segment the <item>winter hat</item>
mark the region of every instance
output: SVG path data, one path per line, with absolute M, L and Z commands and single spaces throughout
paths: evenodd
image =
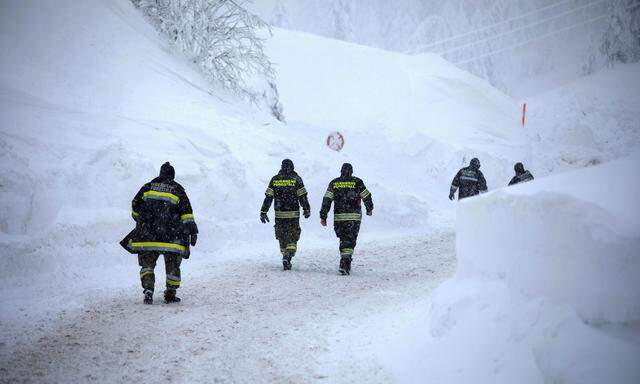
M 480 167 L 480 162 L 478 158 L 473 158 L 470 163 L 470 165 L 472 168 L 479 169 Z
M 294 163 L 289 159 L 285 159 L 282 161 L 281 170 L 285 173 L 290 173 L 294 171 Z
M 165 162 L 161 167 L 159 176 L 173 180 L 175 176 L 175 171 L 173 167 L 169 162 Z
M 341 175 L 344 176 L 348 177 L 352 176 L 353 172 L 353 168 L 351 164 L 347 163 L 344 163 L 342 166 L 341 171 Z
M 525 172 L 525 170 L 523 164 L 520 162 L 519 162 L 514 165 L 514 169 L 516 173 L 517 174 L 521 174 Z

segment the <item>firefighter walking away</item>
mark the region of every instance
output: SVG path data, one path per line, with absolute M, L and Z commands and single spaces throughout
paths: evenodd
M 183 187 L 174 180 L 176 170 L 167 162 L 161 166 L 160 175 L 143 186 L 132 200 L 132 216 L 136 223 L 136 227 L 121 243 L 130 253 L 137 253 L 140 267 L 140 275 L 144 296 L 144 304 L 152 304 L 155 284 L 155 266 L 160 255 L 164 256 L 166 275 L 166 288 L 164 292 L 164 299 L 166 303 L 181 302 L 175 294 L 181 283 L 181 275 L 180 266 L 183 258 L 187 259 L 190 253 L 189 246 L 195 246 L 198 232 L 190 202 Z
M 487 191 L 487 185 L 484 176 L 480 170 L 480 161 L 476 158 L 471 159 L 470 166 L 460 169 L 455 176 L 451 184 L 449 198 L 450 200 L 454 200 L 456 191 L 458 191 L 458 199 L 461 199 L 477 195 Z
M 300 207 L 302 207 L 304 218 L 310 217 L 310 206 L 308 200 L 308 195 L 302 179 L 294 170 L 294 163 L 289 159 L 282 160 L 281 171 L 270 180 L 265 193 L 265 198 L 261 208 L 260 217 L 261 222 L 266 223 L 270 221 L 267 215 L 272 202 L 274 202 L 275 218 L 275 236 L 279 243 L 283 267 L 284 270 L 290 270 L 292 265 L 292 259 L 295 255 L 297 250 L 297 243 L 300 237 L 301 229 L 299 224 L 300 214 Z
M 357 239 L 359 232 L 362 215 L 361 202 L 364 202 L 366 209 L 366 214 L 371 217 L 373 210 L 373 203 L 371 194 L 367 189 L 361 179 L 353 176 L 353 169 L 351 164 L 346 163 L 342 165 L 341 176 L 331 181 L 324 196 L 322 206 L 320 213 L 321 225 L 327 226 L 327 217 L 333 201 L 334 207 L 334 230 L 340 241 L 339 248 L 341 257 L 339 267 L 339 272 L 343 275 L 350 275 L 351 264 Z
M 531 171 L 525 170 L 524 166 L 521 162 L 517 162 L 514 166 L 515 175 L 510 181 L 508 185 L 510 186 L 513 185 L 534 180 L 534 176 L 529 172 Z

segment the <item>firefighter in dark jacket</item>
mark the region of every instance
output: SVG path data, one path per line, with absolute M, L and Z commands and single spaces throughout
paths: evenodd
M 141 269 L 140 274 L 144 295 L 144 304 L 152 304 L 155 281 L 154 267 L 160 254 L 164 255 L 166 274 L 166 289 L 163 294 L 166 303 L 180 302 L 180 298 L 176 297 L 176 291 L 181 281 L 180 265 L 183 258 L 189 258 L 189 245 L 195 246 L 197 239 L 198 229 L 194 219 L 191 205 L 185 191 L 181 185 L 174 181 L 175 170 L 167 161 L 161 167 L 159 176 L 143 186 L 132 200 L 132 215 L 136 223 L 136 229 L 126 245 L 130 251 L 138 254 L 138 258 Z
M 326 226 L 328 213 L 331 207 L 332 201 L 334 204 L 334 230 L 337 236 L 340 240 L 339 248 L 341 257 L 339 267 L 339 272 L 343 275 L 350 275 L 351 263 L 354 250 L 359 232 L 362 215 L 361 206 L 363 200 L 365 206 L 367 215 L 371 217 L 373 210 L 373 203 L 371 194 L 367 189 L 361 179 L 353 176 L 353 169 L 351 164 L 346 163 L 342 165 L 341 176 L 331 181 L 324 196 L 320 213 L 321 225 Z
M 527 170 L 525 170 L 524 165 L 520 162 L 519 162 L 514 165 L 515 175 L 508 184 L 509 186 L 517 184 L 523 182 L 527 182 L 535 179 L 534 178 L 533 175 Z
M 449 199 L 454 201 L 456 189 L 458 191 L 458 199 L 461 199 L 477 195 L 487 191 L 487 186 L 486 181 L 480 169 L 480 161 L 476 158 L 471 159 L 470 166 L 460 169 L 455 176 L 451 184 Z
M 300 212 L 300 206 L 302 207 L 304 218 L 310 217 L 310 206 L 308 200 L 308 195 L 301 177 L 294 170 L 294 164 L 290 159 L 284 159 L 282 163 L 280 172 L 271 179 L 267 187 L 260 214 L 260 219 L 262 223 L 270 222 L 267 214 L 273 201 L 275 200 L 274 206 L 275 214 L 275 237 L 279 241 L 280 251 L 282 256 L 283 270 L 291 270 L 291 260 L 295 256 L 297 249 L 297 243 L 300 237 L 301 229 L 299 224 Z

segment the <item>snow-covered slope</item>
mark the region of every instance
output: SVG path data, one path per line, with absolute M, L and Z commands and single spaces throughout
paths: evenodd
M 310 192 L 314 220 L 303 221 L 302 253 L 312 239 L 334 243 L 334 233 L 317 225 L 317 212 L 328 181 L 336 176 L 343 161 L 353 162 L 356 174 L 364 178 L 376 201 L 376 215 L 363 225 L 363 240 L 368 234 L 422 231 L 451 223 L 453 205 L 446 199 L 449 181 L 456 169 L 474 155 L 482 158 L 490 184 L 508 181 L 510 164 L 524 152 L 517 129 L 517 106 L 487 84 L 430 56 L 414 58 L 300 33 L 277 30 L 268 45 L 269 54 L 279 67 L 279 86 L 289 125 L 282 125 L 265 113 L 210 88 L 194 68 L 174 54 L 127 0 L 59 1 L 4 1 L 0 6 L 0 42 L 2 47 L 0 79 L 0 194 L 0 278 L 19 288 L 33 285 L 34 276 L 46 287 L 82 286 L 107 287 L 136 279 L 135 260 L 119 248 L 118 241 L 130 228 L 129 201 L 141 185 L 157 174 L 159 165 L 168 160 L 176 166 L 177 178 L 189 193 L 202 234 L 187 269 L 233 254 L 247 254 L 258 242 L 274 248 L 272 227 L 260 225 L 257 215 L 267 181 L 277 171 L 282 158 L 292 157 Z M 329 151 L 323 143 L 328 133 L 336 129 L 344 132 L 347 144 L 341 153 Z
M 417 134 L 425 134 L 450 145 L 487 149 L 492 144 L 502 145 L 498 152 L 508 152 L 510 146 L 522 143 L 522 132 L 518 127 L 519 107 L 515 102 L 480 79 L 456 68 L 439 57 L 431 54 L 410 56 L 318 37 L 304 33 L 276 30 L 275 37 L 269 46 L 268 53 L 276 63 L 288 120 L 324 126 L 328 129 L 336 129 L 384 136 L 388 140 L 396 141 Z
M 531 156 L 532 166 L 540 175 L 597 164 L 627 156 L 640 148 L 640 63 L 635 64 L 620 65 L 583 78 L 559 88 L 527 100 L 527 132 L 531 142 Z
M 515 95 L 532 95 L 581 76 L 586 59 L 592 52 L 599 62 L 602 53 L 597 50 L 601 37 L 607 26 L 614 19 L 608 17 L 608 8 L 614 1 L 565 0 L 561 1 L 536 0 L 372 0 L 260 0 L 249 6 L 268 22 L 277 27 L 307 32 L 333 38 L 399 52 L 426 52 L 441 53 L 446 59 L 459 63 L 460 67 L 490 81 L 494 85 Z
M 190 260 L 183 264 L 186 289 L 199 290 L 189 282 L 210 283 L 203 275 L 220 266 L 221 288 L 239 296 L 247 290 L 242 277 L 229 279 L 250 270 L 250 279 L 270 279 L 279 263 L 272 227 L 258 223 L 258 212 L 267 181 L 285 157 L 292 157 L 310 192 L 314 219 L 304 221 L 298 260 L 335 254 L 335 235 L 317 224 L 317 211 L 326 185 L 346 160 L 353 163 L 357 175 L 365 179 L 376 203 L 375 215 L 364 220 L 360 240 L 452 228 L 456 205 L 446 198 L 453 173 L 473 156 L 479 156 L 491 190 L 508 182 L 513 162 L 525 157 L 524 132 L 519 126 L 519 106 L 485 83 L 430 55 L 411 57 L 276 28 L 266 48 L 279 69 L 279 87 L 289 125 L 278 123 L 268 114 L 211 88 L 196 70 L 172 51 L 127 0 L 16 0 L 0 2 L 0 276 L 3 282 L 0 298 L 1 346 L 13 345 L 9 329 L 40 318 L 33 311 L 51 311 L 48 318 L 88 297 L 112 300 L 114 293 L 138 285 L 137 260 L 119 248 L 118 241 L 132 226 L 129 201 L 142 184 L 156 175 L 160 164 L 171 160 L 192 201 L 201 234 Z M 628 278 L 637 275 L 637 222 L 628 217 L 636 211 L 637 182 L 633 159 L 494 193 L 459 205 L 459 249 L 462 265 L 457 277 L 440 289 L 426 323 L 431 325 L 398 355 L 431 367 L 430 376 L 450 383 L 454 377 L 525 381 L 515 373 L 530 373 L 532 378 L 568 379 L 597 378 L 615 368 L 627 373 L 629 356 L 638 349 L 626 341 L 637 325 L 637 283 Z M 427 294 L 424 286 L 376 285 L 376 281 L 401 276 L 428 276 L 433 262 L 448 270 L 452 260 L 433 255 L 433 249 L 448 250 L 447 236 L 433 236 L 427 265 L 420 265 L 419 242 L 407 249 L 402 241 L 370 252 L 371 267 L 380 270 L 408 251 L 411 257 L 382 274 L 368 269 L 366 278 L 345 283 L 388 290 L 379 294 L 408 299 Z M 227 314 L 246 317 L 247 337 L 236 339 L 230 350 L 241 351 L 255 334 L 272 341 L 271 329 L 254 331 L 253 304 L 274 282 L 255 285 L 240 302 L 226 301 L 226 291 L 210 297 L 205 289 L 192 296 L 200 314 L 211 314 L 219 304 L 229 303 Z M 313 305 L 314 284 L 337 284 L 332 268 L 320 263 L 306 263 L 310 273 L 295 275 L 299 283 L 317 271 L 290 305 Z M 323 141 L 332 129 L 344 132 L 347 146 L 339 153 L 328 150 Z M 265 263 L 246 269 L 258 256 L 273 257 L 274 270 L 262 274 Z M 227 346 L 229 334 L 240 332 L 235 321 L 227 321 L 219 342 Z M 630 124 L 618 146 L 622 155 L 637 131 Z M 110 344 L 123 328 L 120 323 L 108 323 L 116 332 L 105 334 L 100 346 Z M 560 286 L 540 283 L 539 279 L 559 275 L 572 278 Z M 611 196 L 584 181 L 592 180 L 600 189 L 613 185 L 628 189 Z M 555 119 L 535 117 L 541 107 L 534 102 L 530 122 L 546 121 L 544 131 Z M 103 370 L 129 353 L 121 344 L 115 360 L 101 360 Z M 525 227 L 539 228 L 529 239 L 517 229 L 523 220 Z M 575 371 L 566 367 L 593 361 L 593 370 Z M 184 326 L 205 324 L 209 318 L 194 320 L 190 311 Z M 130 295 L 124 310 L 139 319 Z M 421 378 L 424 371 L 405 370 L 408 379 Z M 220 260 L 247 258 L 225 268 Z M 172 343 L 163 337 L 154 354 Z M 362 313 L 356 306 L 346 313 L 355 318 Z M 528 245 L 518 259 L 513 257 L 521 244 Z M 325 311 L 344 310 L 343 306 L 325 305 Z M 566 253 L 548 246 L 556 239 Z M 270 316 L 269 325 L 279 327 L 279 317 Z M 47 369 L 39 353 L 29 355 Z M 555 101 L 573 96 L 559 91 Z M 95 328 L 87 327 L 79 335 L 91 335 Z M 323 303 L 332 299 L 324 286 Z M 328 318 L 343 326 L 335 312 Z M 268 297 L 277 298 L 281 291 L 271 290 Z M 307 250 L 322 243 L 322 252 Z M 273 312 L 273 302 L 261 307 Z M 298 341 L 312 333 L 299 332 Z M 312 354 L 324 348 L 323 339 Z M 29 358 L 21 363 L 29 372 Z M 628 296 L 619 292 L 631 285 Z M 83 324 L 93 325 L 91 314 Z M 638 95 L 634 87 L 626 97 Z M 119 320 L 117 309 L 110 316 Z
M 629 158 L 496 191 L 460 204 L 456 228 L 458 267 L 455 277 L 438 288 L 428 311 L 410 329 L 410 340 L 404 339 L 393 357 L 398 377 L 409 383 L 428 376 L 431 382 L 541 383 L 546 382 L 591 383 L 637 383 L 640 379 L 638 360 L 640 353 L 640 257 L 640 228 L 638 196 L 640 192 L 640 176 L 636 168 L 640 162 L 640 152 Z

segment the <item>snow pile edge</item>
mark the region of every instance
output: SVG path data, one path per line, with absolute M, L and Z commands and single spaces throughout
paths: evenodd
M 636 279 L 640 272 L 640 220 L 632 213 L 640 211 L 637 197 L 640 192 L 640 181 L 636 169 L 640 156 L 636 155 L 626 159 L 539 180 L 528 184 L 496 191 L 481 197 L 461 202 L 458 209 L 456 249 L 459 263 L 455 277 L 438 288 L 428 311 L 394 353 L 394 371 L 402 382 L 412 382 L 429 377 L 431 382 L 543 383 L 547 382 L 586 383 L 636 383 L 640 378 L 637 358 L 640 354 L 640 280 Z

